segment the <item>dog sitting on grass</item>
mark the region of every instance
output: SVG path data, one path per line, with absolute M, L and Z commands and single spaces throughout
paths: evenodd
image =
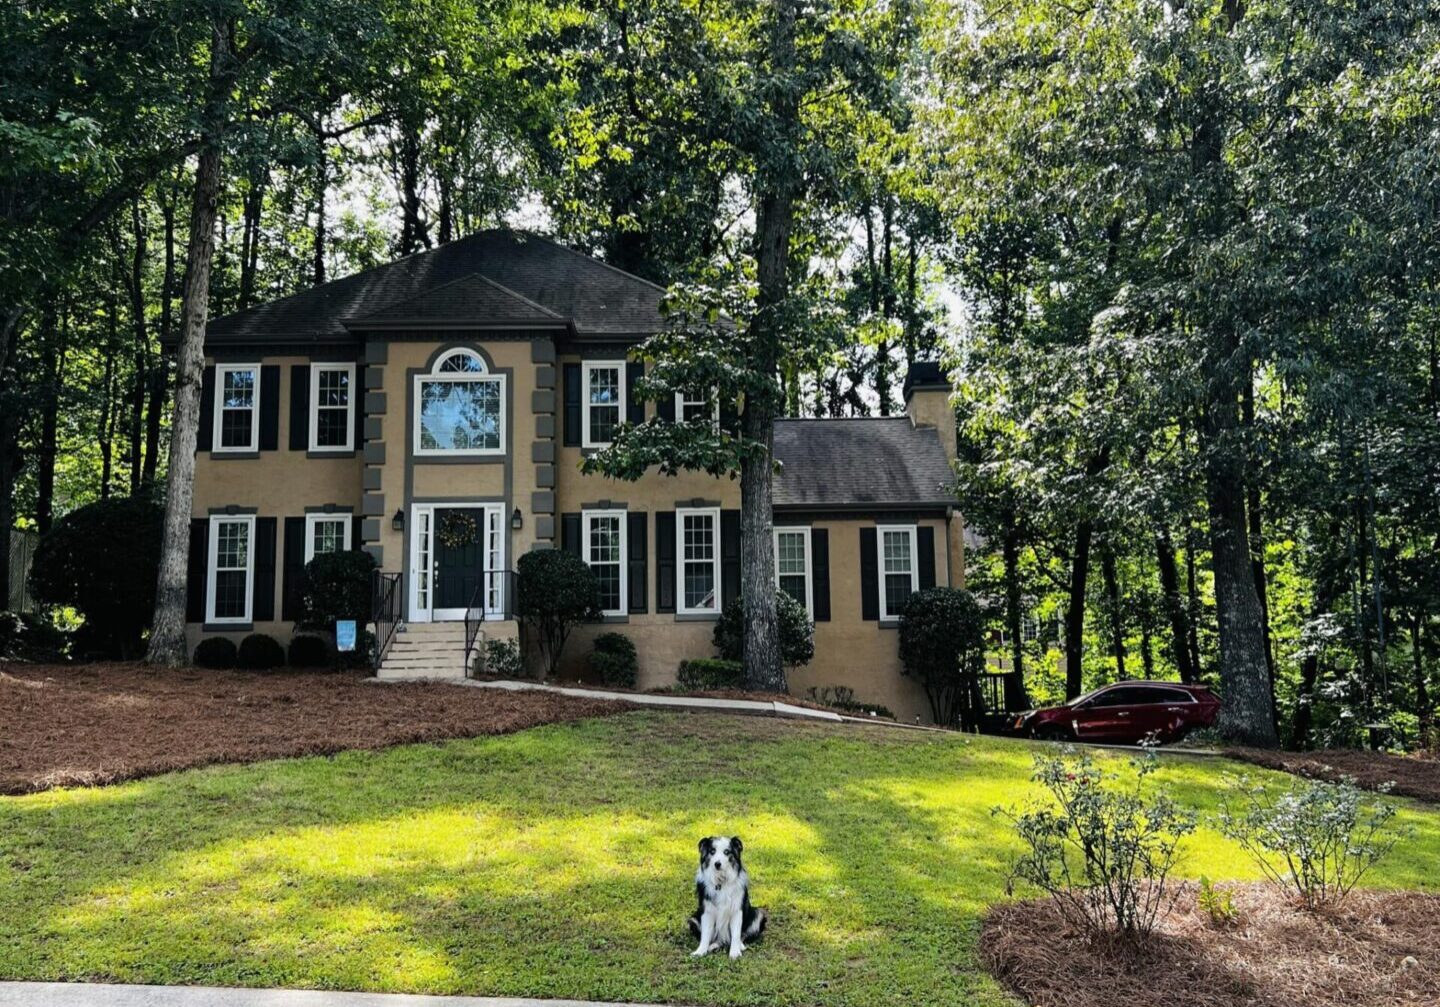
M 697 911 L 688 921 L 691 932 L 700 942 L 692 956 L 699 957 L 728 944 L 730 959 L 738 959 L 746 948 L 745 941 L 757 939 L 763 933 L 767 920 L 766 910 L 751 906 L 749 894 L 749 878 L 741 859 L 743 845 L 739 837 L 707 837 L 699 842 L 699 866 L 695 876 Z

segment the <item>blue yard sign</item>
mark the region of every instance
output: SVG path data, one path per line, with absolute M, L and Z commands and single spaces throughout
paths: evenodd
M 341 652 L 353 652 L 356 648 L 357 624 L 355 620 L 336 620 L 336 642 L 337 650 Z

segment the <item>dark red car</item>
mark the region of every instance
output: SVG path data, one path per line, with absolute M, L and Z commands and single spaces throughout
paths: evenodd
M 1135 745 L 1151 735 L 1161 743 L 1177 742 L 1192 730 L 1213 725 L 1220 707 L 1220 699 L 1206 687 L 1166 682 L 1130 681 L 1106 686 L 1072 700 L 1062 706 L 1029 711 L 1018 715 L 1012 723 L 1013 731 L 1024 736 L 1043 739 Z

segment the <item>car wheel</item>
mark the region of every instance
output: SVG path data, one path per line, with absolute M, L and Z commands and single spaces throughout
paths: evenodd
M 1038 740 L 1054 742 L 1064 742 L 1072 740 L 1070 733 L 1061 727 L 1051 725 L 1047 725 L 1040 728 L 1035 732 L 1035 736 Z

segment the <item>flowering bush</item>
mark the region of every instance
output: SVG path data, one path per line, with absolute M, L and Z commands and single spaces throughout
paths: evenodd
M 1038 801 L 1019 811 L 994 810 L 1011 820 L 1028 850 L 1013 864 L 1011 880 L 1025 880 L 1049 894 L 1068 921 L 1095 938 L 1145 939 L 1151 934 L 1181 839 L 1196 829 L 1195 813 L 1182 808 L 1164 791 L 1148 794 L 1145 780 L 1157 768 L 1153 752 L 1131 762 L 1135 781 L 1122 787 L 1114 782 L 1119 776 L 1102 770 L 1088 753 L 1078 756 L 1069 748 L 1063 757 L 1036 756 L 1033 778 L 1049 792 L 1049 801 Z
M 1236 809 L 1227 800 L 1218 819 L 1221 831 L 1241 845 L 1270 880 L 1283 889 L 1294 893 L 1310 908 L 1342 900 L 1377 861 L 1392 849 L 1400 837 L 1388 828 L 1397 810 L 1388 802 L 1367 800 L 1352 778 L 1344 777 L 1339 784 L 1313 780 L 1298 781 L 1276 797 L 1248 777 L 1239 777 L 1230 791 L 1241 795 L 1244 804 Z

